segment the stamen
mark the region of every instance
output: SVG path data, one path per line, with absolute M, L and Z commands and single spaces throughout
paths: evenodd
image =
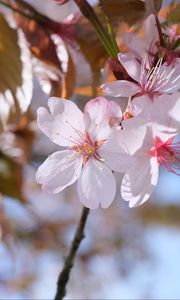
M 150 74 L 147 79 L 147 86 L 149 85 L 148 89 L 149 88 L 150 90 L 153 86 L 156 80 L 157 80 L 161 65 L 162 65 L 162 58 L 160 58 L 157 63 L 155 67 L 152 68 L 152 70 L 154 71 L 150 72 Z
M 68 141 L 73 144 L 78 144 L 78 142 L 74 140 L 72 139 L 74 138 L 70 137 L 71 139 L 68 138 L 64 136 L 58 132 L 57 131 L 56 135 L 59 136 L 65 140 Z
M 70 148 L 76 152 L 80 153 L 83 157 L 83 164 L 86 164 L 89 159 L 90 158 L 94 158 L 97 160 L 103 161 L 101 157 L 100 157 L 98 153 L 98 149 L 104 144 L 105 140 L 98 141 L 94 142 L 90 139 L 90 136 L 86 133 L 83 138 L 82 143 L 79 144 L 72 147 Z
M 75 128 L 74 127 L 67 119 L 66 122 L 75 132 L 76 134 L 77 132 L 77 135 L 81 138 L 83 138 L 84 135 L 83 134 L 81 131 Z
M 142 62 L 141 67 L 141 74 L 140 83 L 142 90 L 139 94 L 142 95 L 147 94 L 153 99 L 154 94 L 160 94 L 163 88 L 165 88 L 164 89 L 166 93 L 170 92 L 174 89 L 178 89 L 180 76 L 177 71 L 178 71 L 176 67 L 172 69 L 168 68 L 164 68 L 163 61 L 163 56 L 159 59 L 156 65 L 150 69 L 147 70 L 146 62 L 147 60 L 146 55 Z

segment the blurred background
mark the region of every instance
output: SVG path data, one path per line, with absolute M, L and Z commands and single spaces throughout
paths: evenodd
M 97 42 L 91 26 L 83 19 L 72 0 L 59 7 L 53 0 L 27 0 L 39 13 L 49 18 L 46 23 L 48 30 L 44 32 L 38 25 L 16 14 L 16 26 L 9 9 L 0 4 L 0 102 L 0 250 L 0 299 L 52 299 L 55 295 L 57 279 L 75 231 L 82 209 L 76 191 L 76 183 L 57 196 L 43 193 L 35 180 L 36 170 L 48 155 L 60 149 L 41 133 L 36 124 L 36 111 L 39 106 L 46 106 L 49 94 L 70 98 L 82 108 L 88 99 L 101 92 L 98 87 L 103 82 L 113 78 L 106 64 L 107 56 Z M 180 299 L 180 178 L 162 169 L 157 187 L 150 200 L 141 207 L 130 209 L 117 192 L 115 200 L 107 210 L 99 209 L 90 213 L 86 228 L 86 237 L 81 244 L 68 286 L 66 299 Z M 119 3 L 117 12 L 104 1 L 104 8 L 115 14 L 113 19 L 119 45 L 124 49 L 121 39 L 121 31 L 138 30 L 143 18 L 143 11 L 133 3 L 131 12 L 126 0 Z M 125 105 L 125 100 L 118 99 L 119 105 Z M 11 88 L 3 89 L 6 80 Z M 26 14 L 31 9 L 27 7 L 22 9 Z M 49 28 L 55 32 L 50 39 Z M 16 58 L 18 52 L 20 57 L 19 64 Z M 164 7 L 171 1 L 163 1 Z M 8 48 L 3 52 L 3 44 Z M 161 18 L 167 11 L 165 7 Z M 119 175 L 117 181 L 120 186 Z M 90 3 L 96 4 L 97 0 Z M 73 40 L 76 33 L 76 41 Z

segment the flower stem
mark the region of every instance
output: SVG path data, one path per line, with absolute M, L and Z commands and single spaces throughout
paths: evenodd
M 112 45 L 115 52 L 116 53 L 118 54 L 119 53 L 119 49 L 117 44 L 115 36 L 112 25 L 111 21 L 107 15 L 106 14 L 105 18 L 108 30 L 109 35 L 111 39 Z
M 66 294 L 66 286 L 69 280 L 71 270 L 73 266 L 75 257 L 78 249 L 82 240 L 85 236 L 84 234 L 84 230 L 89 212 L 90 212 L 89 208 L 83 207 L 83 208 L 80 220 L 73 240 L 71 246 L 69 253 L 66 258 L 64 264 L 64 266 L 59 276 L 57 284 L 57 290 L 55 298 L 55 300 L 62 300 L 63 298 Z
M 104 29 L 98 18 L 90 4 L 85 0 L 74 0 L 74 1 L 79 8 L 82 14 L 90 21 L 94 28 L 99 38 L 107 52 L 110 57 L 116 57 L 119 51 L 116 50 L 112 44 L 108 34 Z
M 165 45 L 164 44 L 164 40 L 162 31 L 160 22 L 157 14 L 155 14 L 155 18 L 158 31 L 160 43 L 160 44 L 163 48 Z

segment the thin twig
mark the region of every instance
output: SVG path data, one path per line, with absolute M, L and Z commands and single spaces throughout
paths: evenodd
M 164 41 L 163 32 L 162 31 L 160 22 L 157 14 L 155 14 L 155 18 L 158 31 L 160 43 L 160 44 L 163 48 L 165 45 L 164 46 Z
M 57 290 L 55 298 L 55 300 L 62 300 L 63 298 L 66 294 L 66 286 L 69 280 L 71 270 L 73 266 L 75 257 L 78 249 L 82 240 L 84 237 L 84 230 L 88 215 L 90 210 L 88 208 L 84 207 L 83 208 L 82 213 L 79 224 L 76 231 L 70 250 L 68 256 L 66 257 L 63 269 L 60 274 L 58 279 L 57 286 Z
M 103 27 L 99 19 L 91 5 L 89 4 L 87 0 L 74 0 L 74 1 L 79 8 L 84 17 L 88 19 L 94 28 L 96 32 L 96 33 L 107 52 L 110 57 L 116 57 L 119 51 L 115 51 L 111 42 L 109 35 Z

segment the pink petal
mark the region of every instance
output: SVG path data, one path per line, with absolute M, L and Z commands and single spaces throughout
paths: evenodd
M 159 76 L 163 77 L 162 78 L 158 85 L 158 90 L 161 94 L 166 93 L 172 93 L 177 92 L 180 88 L 180 58 L 177 58 L 176 61 L 175 66 L 171 65 L 168 66 L 165 62 L 161 67 L 159 71 Z
M 175 93 L 172 95 L 166 95 L 156 96 L 154 100 L 155 101 L 151 101 L 148 96 L 144 96 L 136 98 L 134 98 L 131 104 L 131 111 L 133 115 L 137 115 L 141 118 L 143 118 L 151 123 L 151 127 L 154 137 L 158 135 L 162 140 L 167 140 L 171 137 L 179 133 L 180 131 L 180 93 Z
M 166 105 L 166 111 L 168 112 L 168 116 L 171 120 L 169 127 L 174 128 L 176 128 L 179 132 L 180 130 L 180 93 L 175 93 L 172 95 L 167 95 L 164 99 L 163 104 L 165 108 Z M 162 97 L 158 100 L 161 101 Z M 159 103 L 156 104 L 159 105 Z M 170 99 L 171 96 L 171 101 Z
M 150 117 L 150 113 L 153 108 L 154 104 L 152 100 L 150 99 L 148 95 L 144 95 L 142 96 L 133 98 L 133 101 L 131 103 L 131 111 L 134 117 L 135 116 L 140 115 L 148 120 Z
M 125 43 L 128 48 L 138 59 L 142 60 L 144 58 L 145 54 L 145 45 L 143 39 L 142 39 L 136 34 L 132 32 L 127 32 L 129 33 L 124 33 L 123 32 L 122 37 Z
M 38 119 L 37 120 L 38 124 L 41 130 L 55 143 L 62 146 L 71 146 L 75 144 L 80 141 L 84 132 L 83 114 L 75 104 L 71 101 L 57 98 L 50 98 L 48 104 L 50 108 L 50 114 L 45 108 L 41 107 L 37 110 Z
M 113 81 L 106 84 L 104 84 L 101 86 L 105 94 L 110 96 L 119 97 L 130 97 L 136 94 L 140 91 L 140 87 L 136 84 L 132 82 L 124 80 L 116 80 L 118 81 Z
M 106 165 L 101 162 L 91 159 L 85 166 L 78 181 L 78 191 L 79 197 L 82 203 L 87 207 L 91 209 L 95 209 L 99 207 L 99 205 L 103 208 L 107 208 L 112 202 L 114 199 L 116 192 L 116 184 L 115 179 L 111 171 Z
M 138 150 L 142 149 L 144 142 L 144 140 L 147 134 L 147 122 L 146 120 L 138 116 L 131 119 L 125 120 L 123 123 L 123 130 L 119 132 L 120 137 L 119 138 L 121 142 L 121 146 L 124 150 L 124 152 L 130 155 L 134 155 Z
M 118 58 L 122 65 L 123 65 L 127 72 L 130 76 L 132 78 L 136 81 L 138 82 L 140 81 L 141 73 L 141 65 L 134 56 L 133 56 L 129 54 L 125 54 L 119 53 L 118 56 Z
M 94 140 L 101 140 L 106 139 L 109 135 L 109 133 L 111 128 L 120 124 L 122 117 L 122 112 L 119 105 L 113 101 L 110 101 L 103 97 L 97 97 L 97 98 L 90 100 L 86 105 L 84 109 L 84 120 L 86 128 L 87 131 Z
M 152 121 L 169 126 L 173 121 L 174 119 L 176 126 L 180 121 L 180 93 L 176 92 L 178 93 L 173 93 L 173 95 L 164 95 L 160 96 L 155 99 L 153 107 L 150 111 L 150 115 L 151 121 Z M 171 122 L 170 120 L 171 118 Z
M 65 99 L 55 97 L 51 97 L 48 101 L 48 105 L 50 109 L 50 112 L 55 116 L 61 116 L 64 120 L 65 121 L 71 122 L 71 125 L 78 130 L 84 130 L 84 127 L 83 114 L 76 104 L 72 101 Z
M 54 193 L 58 193 L 60 192 L 68 186 L 74 183 L 78 178 L 80 174 L 82 166 L 82 158 L 78 154 L 68 150 L 63 150 L 65 151 L 59 151 L 54 153 L 47 158 L 43 164 L 39 167 L 36 175 L 36 179 L 38 183 L 42 184 L 42 189 L 49 192 Z
M 155 137 L 157 134 L 164 140 L 166 140 L 175 135 L 179 134 L 180 130 L 180 95 L 179 93 L 175 93 L 172 95 L 164 95 L 157 97 L 154 103 L 153 107 L 149 113 L 149 118 L 153 124 L 152 125 L 152 129 Z
M 155 17 L 152 13 L 145 21 L 144 23 L 145 31 L 144 44 L 146 48 L 147 53 L 155 54 L 157 51 L 157 43 L 159 40 L 159 36 L 155 19 Z
M 139 206 L 148 200 L 156 185 L 158 180 L 158 173 L 159 167 L 157 161 L 158 160 L 154 157 L 150 159 L 148 158 L 144 159 L 146 158 L 138 157 L 134 163 L 131 168 L 124 176 L 122 182 L 121 189 L 121 193 L 122 197 L 125 201 L 129 201 L 129 207 Z
M 129 167 L 130 165 L 131 167 L 131 156 L 127 154 L 121 146 L 121 143 L 123 143 L 123 141 L 121 138 L 121 134 L 119 134 L 119 131 L 116 131 L 112 133 L 107 142 L 106 142 L 99 148 L 98 153 L 100 156 L 104 161 L 104 162 L 111 170 L 119 172 L 126 172 Z

